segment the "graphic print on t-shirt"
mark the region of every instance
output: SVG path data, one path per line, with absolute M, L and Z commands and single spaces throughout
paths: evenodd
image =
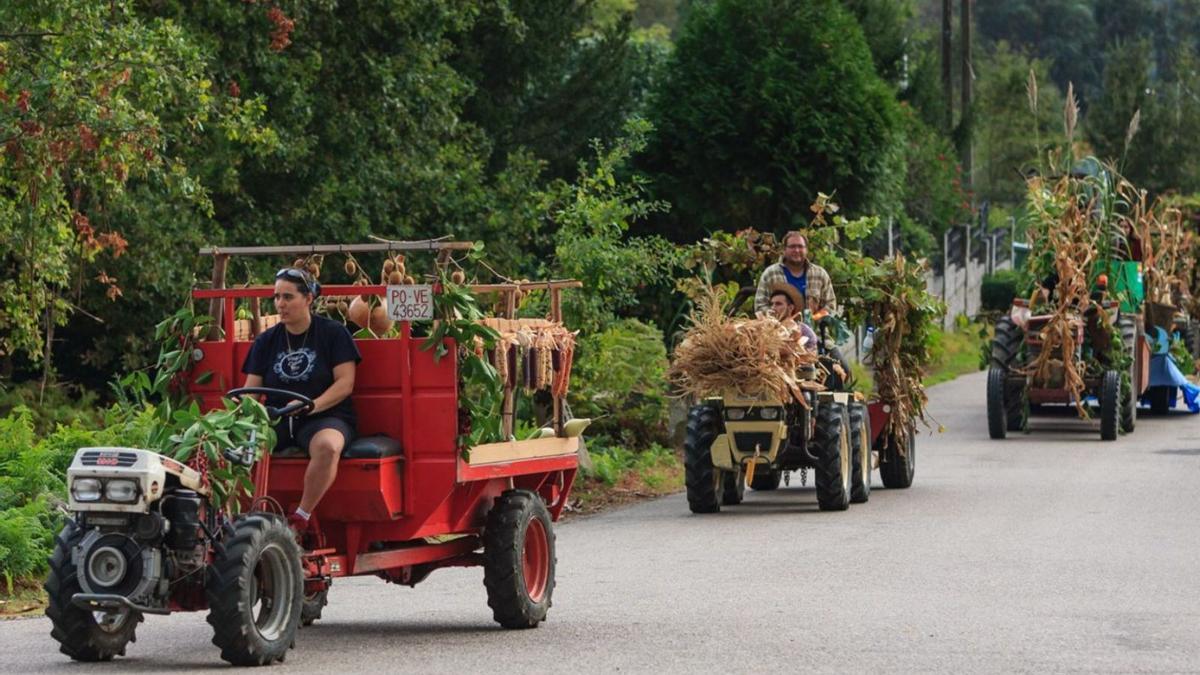
M 278 353 L 273 369 L 282 382 L 289 383 L 308 381 L 316 363 L 316 352 L 312 349 L 306 347 L 291 351 Z

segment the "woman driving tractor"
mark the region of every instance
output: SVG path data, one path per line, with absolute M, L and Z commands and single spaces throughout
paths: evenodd
M 350 333 L 341 323 L 311 313 L 313 302 L 320 292 L 320 286 L 308 272 L 298 268 L 283 268 L 275 276 L 274 302 L 281 321 L 255 338 L 241 370 L 247 375 L 245 387 L 267 387 L 294 392 L 312 399 L 315 404 L 306 416 L 287 416 L 276 425 L 277 450 L 295 445 L 307 450 L 310 460 L 305 475 L 303 492 L 299 505 L 289 517 L 289 523 L 299 534 L 308 531 L 311 514 L 336 477 L 339 455 L 355 437 L 356 417 L 350 396 L 354 387 L 356 365 L 362 358 Z M 267 405 L 282 407 L 290 401 L 268 398 Z

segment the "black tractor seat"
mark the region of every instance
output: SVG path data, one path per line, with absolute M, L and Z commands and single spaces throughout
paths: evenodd
M 343 450 L 340 459 L 344 460 L 355 459 L 379 459 L 402 455 L 402 448 L 398 441 L 388 436 L 380 434 L 358 438 L 352 442 Z M 291 446 L 272 453 L 272 457 L 284 459 L 308 458 L 308 452 L 297 446 Z

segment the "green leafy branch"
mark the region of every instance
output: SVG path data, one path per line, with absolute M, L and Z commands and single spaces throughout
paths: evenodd
M 425 351 L 434 350 L 435 360 L 439 360 L 449 353 L 448 340 L 452 340 L 457 347 L 459 378 L 459 423 L 458 446 L 465 456 L 471 447 L 484 443 L 503 441 L 503 411 L 504 387 L 495 368 L 483 355 L 494 348 L 500 336 L 495 330 L 479 322 L 484 316 L 468 286 L 453 283 L 444 277 L 433 297 L 436 319 L 432 330 L 420 348 Z

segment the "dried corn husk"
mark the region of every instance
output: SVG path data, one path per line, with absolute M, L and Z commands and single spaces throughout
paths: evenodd
M 1059 276 L 1052 300 L 1048 304 L 1037 291 L 1030 305 L 1041 304 L 1041 310 L 1051 315 L 1040 331 L 1041 351 L 1022 371 L 1041 386 L 1058 385 L 1069 392 L 1080 416 L 1085 418 L 1089 415 L 1084 403 L 1086 363 L 1077 358 L 1076 347 L 1080 338 L 1081 312 L 1091 305 L 1089 274 L 1097 257 L 1103 237 L 1107 235 L 1106 222 L 1096 220 L 1096 198 L 1083 192 L 1071 177 L 1063 177 L 1048 185 L 1041 177 L 1029 179 L 1029 202 L 1034 215 L 1030 222 L 1030 233 L 1035 242 L 1054 251 L 1053 271 Z
M 802 403 L 804 389 L 824 389 L 818 382 L 799 380 L 796 373 L 801 367 L 815 364 L 818 359 L 816 352 L 804 344 L 798 327 L 763 314 L 754 319 L 728 318 L 723 296 L 710 289 L 698 299 L 696 309 L 689 318 L 691 325 L 682 341 L 675 350 L 668 377 L 681 394 L 697 398 L 721 394 L 729 390 L 746 397 L 773 396 L 783 400 L 793 399 Z

